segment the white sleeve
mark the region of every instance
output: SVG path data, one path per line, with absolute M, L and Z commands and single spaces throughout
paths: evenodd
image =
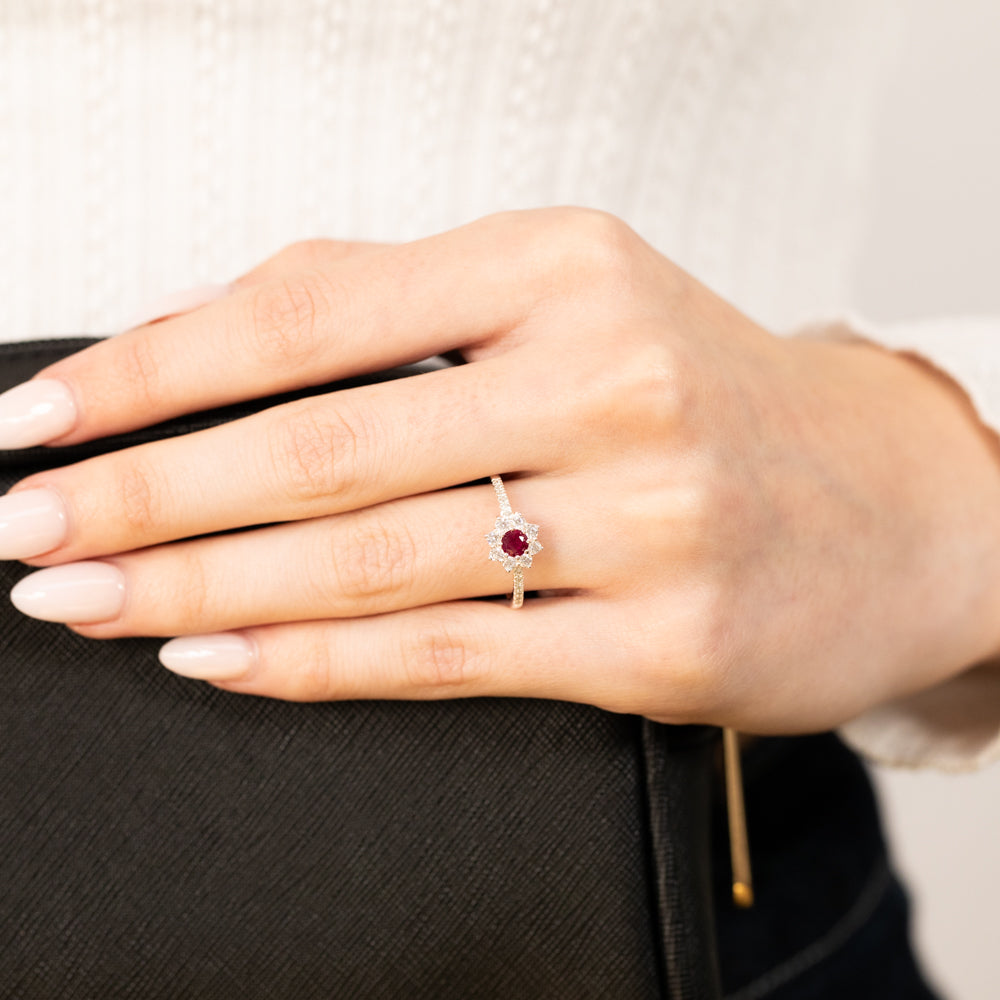
M 929 767 L 949 771 L 972 771 L 1000 758 L 1000 660 L 977 665 L 939 686 L 876 708 L 840 727 L 843 738 L 866 757 L 881 763 L 906 767 Z M 791 331 L 792 335 L 849 340 L 864 339 L 921 359 L 956 383 L 967 395 L 985 426 L 996 432 L 1000 431 L 1000 317 L 967 316 L 887 323 L 874 322 L 854 313 L 848 312 Z

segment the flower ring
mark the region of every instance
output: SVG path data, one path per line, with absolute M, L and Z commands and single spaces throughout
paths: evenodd
M 500 476 L 492 476 L 491 481 L 497 496 L 501 511 L 495 522 L 494 529 L 485 536 L 489 543 L 490 551 L 489 559 L 500 562 L 505 570 L 514 574 L 514 582 L 512 608 L 522 607 L 524 597 L 523 570 L 532 564 L 533 556 L 543 548 L 537 540 L 538 525 L 528 523 L 521 513 L 513 511 Z

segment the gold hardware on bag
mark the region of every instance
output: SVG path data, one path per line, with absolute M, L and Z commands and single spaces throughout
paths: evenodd
M 723 731 L 724 763 L 732 872 L 732 892 L 734 904 L 742 909 L 752 907 L 754 899 L 745 809 L 738 733 L 733 729 L 726 727 Z

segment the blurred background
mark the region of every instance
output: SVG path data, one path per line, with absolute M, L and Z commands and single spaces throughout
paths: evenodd
M 876 320 L 895 320 L 937 315 L 988 314 L 1000 317 L 1000 4 L 993 0 L 907 0 L 913 10 L 898 75 L 880 111 L 876 177 L 870 228 L 856 279 L 858 311 Z M 953 1000 L 996 1000 L 1000 995 L 1000 815 L 1000 766 L 969 777 L 876 770 L 897 857 L 914 893 L 917 937 L 928 971 L 942 992 Z

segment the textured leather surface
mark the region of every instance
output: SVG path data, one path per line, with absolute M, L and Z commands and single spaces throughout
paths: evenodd
M 666 998 L 698 1000 L 717 996 L 709 898 L 707 777 L 711 744 L 704 731 L 677 730 L 579 705 L 529 700 L 482 699 L 436 703 L 362 702 L 305 705 L 234 695 L 176 677 L 157 665 L 157 640 L 87 641 L 63 627 L 22 618 L 5 601 L 0 612 L 0 989 L 0 996 L 49 999 L 105 996 L 231 998 L 506 998 Z M 81 448 L 0 453 L 0 490 L 31 470 L 238 415 L 237 407 Z M 0 348 L 0 388 L 17 383 L 82 340 Z M 18 563 L 0 563 L 0 585 L 7 589 L 28 570 Z
M 654 883 L 661 924 L 659 941 L 664 992 L 669 997 L 714 996 L 720 991 L 713 907 L 711 853 L 705 848 L 711 839 L 712 757 L 708 751 L 714 746 L 715 731 L 705 727 L 668 727 L 643 719 L 641 735 L 643 742 L 649 803 L 648 816 L 654 871 Z

